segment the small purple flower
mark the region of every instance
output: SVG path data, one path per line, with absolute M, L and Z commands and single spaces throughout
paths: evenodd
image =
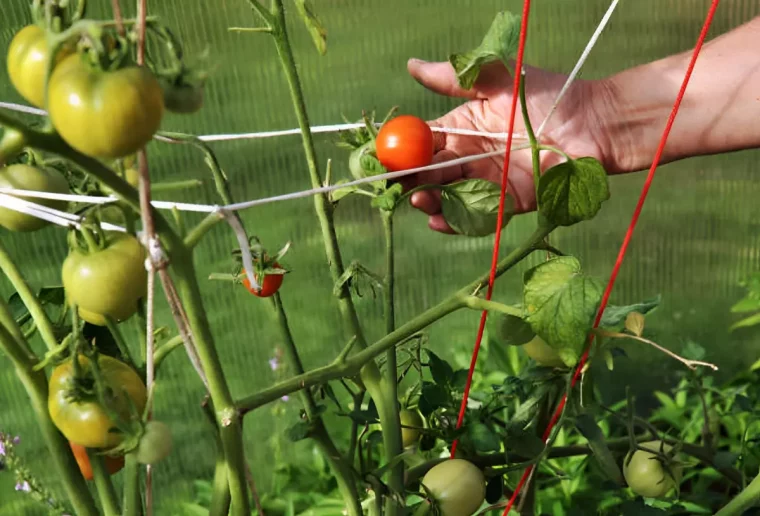
M 21 482 L 23 483 L 17 483 L 14 490 L 19 491 L 29 492 L 31 491 L 31 487 L 29 483 L 26 481 Z
M 18 445 L 20 442 L 20 438 L 19 436 L 15 436 L 12 441 L 14 445 Z
M 283 395 L 281 399 L 283 402 L 287 402 L 289 400 L 289 396 L 287 395 Z
M 275 371 L 278 369 L 279 365 L 279 361 L 277 357 L 276 357 L 269 359 L 269 365 L 272 370 Z
M 4 442 L 1 439 L 0 442 L 0 456 L 4 456 L 6 455 L 6 451 Z

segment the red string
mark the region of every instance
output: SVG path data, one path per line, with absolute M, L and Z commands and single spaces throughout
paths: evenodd
M 603 295 L 593 328 L 596 328 L 600 322 L 609 298 L 640 215 L 669 135 L 684 96 L 696 62 L 712 22 L 720 0 L 713 0 L 698 39 L 681 87 L 668 120 L 637 204 L 606 288 Z M 567 400 L 567 394 L 564 394 L 554 414 L 543 435 L 544 442 L 548 440 L 552 430 L 561 415 Z M 530 475 L 533 469 L 532 465 L 526 469 L 506 507 L 503 516 L 507 516 L 524 484 Z M 587 359 L 594 334 L 592 333 L 587 347 L 576 369 L 571 382 L 571 388 L 575 386 Z
M 488 287 L 486 295 L 487 300 L 491 300 L 499 256 L 499 248 L 503 223 L 503 217 L 508 181 L 508 173 L 512 142 L 512 135 L 514 127 L 517 104 L 519 83 L 521 79 L 521 74 L 531 0 L 524 0 L 519 43 L 516 59 L 512 101 L 507 134 L 506 153 L 502 173 L 501 189 L 497 222 Z M 485 327 L 488 311 L 484 310 L 481 316 L 480 323 L 472 356 L 459 413 L 456 428 L 460 428 L 464 419 L 471 385 Z M 451 458 L 455 457 L 458 440 L 454 440 L 451 450 Z

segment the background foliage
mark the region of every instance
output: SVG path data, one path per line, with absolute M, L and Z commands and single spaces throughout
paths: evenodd
M 760 266 L 759 150 L 694 159 L 661 167 L 613 295 L 615 305 L 663 294 L 662 306 L 646 318 L 656 341 L 678 351 L 691 340 L 700 343 L 725 376 L 756 360 L 760 347 L 757 329 L 727 330 L 739 317 L 728 309 L 744 293 L 738 282 Z M 438 117 L 457 103 L 425 91 L 405 71 L 409 56 L 442 61 L 451 52 L 476 46 L 497 10 L 521 11 L 521 1 L 478 0 L 476 8 L 453 0 L 385 0 L 322 0 L 315 3 L 329 31 L 328 54 L 319 59 L 301 26 L 294 24 L 292 33 L 313 124 L 340 123 L 342 114 L 353 121 L 367 108 L 383 113 L 392 107 L 427 118 Z M 208 48 L 215 70 L 207 89 L 206 108 L 193 117 L 166 116 L 162 129 L 206 134 L 262 131 L 295 127 L 295 121 L 270 38 L 228 32 L 229 26 L 254 25 L 253 15 L 243 0 L 152 0 L 148 9 L 177 31 L 191 54 Z M 248 229 L 272 249 L 293 240 L 287 263 L 294 270 L 286 278 L 282 293 L 307 368 L 338 352 L 342 344 L 333 337 L 337 322 L 329 294 L 331 286 L 311 199 L 261 206 L 242 213 Z M 397 215 L 397 288 L 399 321 L 430 305 L 488 267 L 492 239 L 452 238 L 427 231 L 425 217 L 407 208 Z M 709 1 L 705 0 L 639 0 L 622 3 L 584 69 L 583 78 L 599 77 L 692 47 Z M 156 412 L 172 426 L 178 445 L 174 454 L 156 469 L 157 514 L 178 514 L 174 501 L 192 499 L 194 478 L 210 476 L 213 469 L 209 428 L 199 424 L 202 389 L 184 354 L 169 357 L 156 396 Z M 268 384 L 285 371 L 269 368 L 280 340 L 268 305 L 225 282 L 202 282 L 213 329 L 218 333 L 223 363 L 237 395 Z M 223 142 L 213 145 L 231 181 L 235 200 L 258 198 L 309 187 L 298 135 L 272 140 Z M 568 73 L 607 7 L 607 0 L 537 2 L 532 11 L 526 60 L 530 64 Z M 606 281 L 644 177 L 636 174 L 611 179 L 612 198 L 593 221 L 555 233 L 555 243 L 584 262 L 584 269 Z M 274 459 L 313 461 L 303 445 L 278 448 L 267 441 L 295 421 L 296 407 L 281 401 L 248 417 L 246 428 L 246 451 L 260 489 L 266 490 L 272 481 Z M 45 452 L 24 394 L 8 363 L 0 356 L 0 430 L 23 436 L 19 450 L 36 474 L 55 488 L 55 480 L 46 476 Z M 618 399 L 626 382 L 642 395 L 672 382 L 675 363 L 652 351 L 627 342 L 630 361 L 617 361 L 614 377 L 602 369 L 597 376 L 608 398 Z M 65 231 L 48 227 L 32 236 L 1 234 L 34 286 L 59 284 L 59 266 L 65 256 Z M 337 213 L 339 235 L 346 259 L 359 259 L 372 269 L 382 267 L 382 227 L 361 199 L 344 201 Z M 204 178 L 204 187 L 156 197 L 180 201 L 214 203 L 213 188 L 200 154 L 189 148 L 153 143 L 149 148 L 153 179 Z M 464 364 L 473 342 L 478 315 L 463 311 L 434 326 L 431 335 L 431 349 Z M 234 237 L 220 225 L 197 252 L 199 273 L 228 272 Z M 756 13 L 757 0 L 737 0 L 720 6 L 711 34 L 715 36 L 746 21 Z M 3 46 L 29 18 L 26 0 L 3 0 L 0 42 Z M 13 491 L 11 475 L 0 475 L 0 515 L 31 514 L 37 509 Z M 519 273 L 540 257 L 536 255 L 497 283 L 495 299 L 514 303 L 519 297 Z M 334 170 L 347 177 L 347 154 L 334 146 L 332 136 L 317 136 L 321 160 L 333 157 Z M 379 335 L 381 307 L 368 290 L 358 305 L 364 318 L 377 320 L 374 336 Z M 530 221 L 517 218 L 502 238 L 505 251 L 524 238 Z M 0 100 L 20 102 L 6 77 L 4 55 L 0 55 Z M 110 16 L 107 0 L 93 0 L 91 16 Z M 165 306 L 160 304 L 159 321 L 171 324 Z M 0 277 L 0 293 L 7 297 L 11 289 Z M 122 1 L 127 15 L 132 15 L 132 2 Z

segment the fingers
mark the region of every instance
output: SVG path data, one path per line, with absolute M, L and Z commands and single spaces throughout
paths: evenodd
M 441 212 L 441 195 L 439 190 L 426 190 L 422 191 L 416 192 L 411 196 L 410 204 L 415 208 L 430 216 L 438 214 Z
M 422 172 L 405 177 L 401 181 L 405 189 L 410 189 L 416 186 L 434 184 L 445 184 L 463 177 L 464 173 L 462 165 L 453 165 Z M 459 158 L 457 154 L 450 150 L 444 149 L 434 155 L 432 164 L 444 162 Z
M 465 90 L 458 85 L 455 72 L 453 68 L 449 62 L 428 62 L 413 58 L 408 61 L 407 66 L 408 71 L 414 79 L 428 89 L 441 95 L 456 97 L 467 99 L 475 99 L 479 97 L 475 90 Z

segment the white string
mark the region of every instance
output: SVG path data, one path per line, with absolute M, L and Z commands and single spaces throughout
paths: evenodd
M 575 66 L 568 77 L 560 92 L 555 100 L 549 113 L 539 127 L 536 133 L 536 138 L 539 139 L 546 125 L 554 113 L 559 103 L 575 79 L 587 59 L 618 4 L 620 0 L 613 0 L 611 4 L 594 33 L 592 35 L 588 43 Z

